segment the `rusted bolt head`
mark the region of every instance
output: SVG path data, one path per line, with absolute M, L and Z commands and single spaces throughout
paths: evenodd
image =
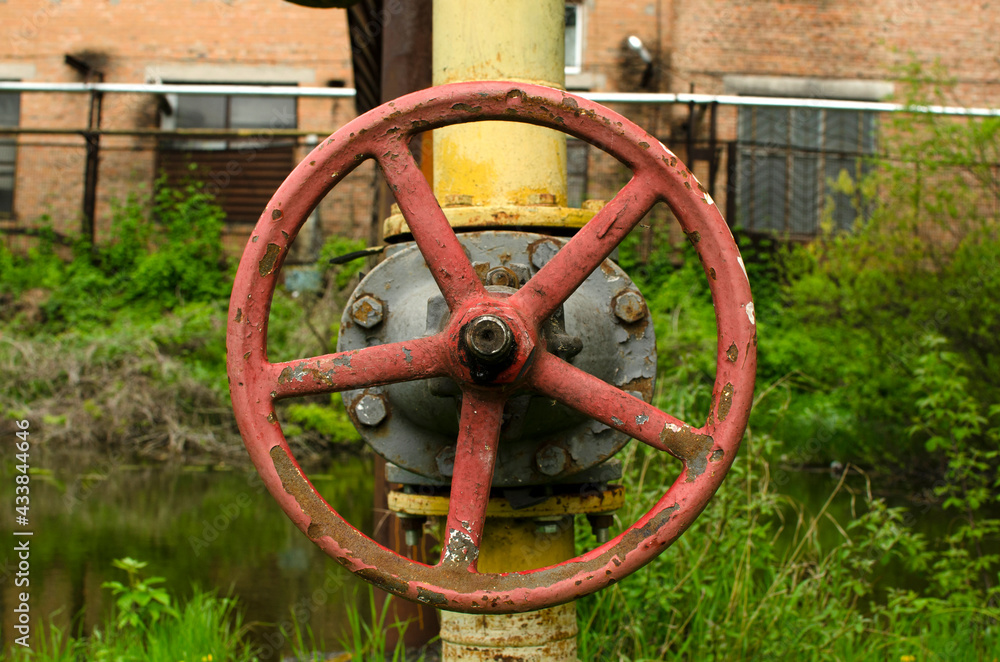
M 358 298 L 352 305 L 351 311 L 352 319 L 361 327 L 370 329 L 379 324 L 383 321 L 384 312 L 384 308 L 383 304 L 380 300 L 373 296 L 366 294 Z
M 453 475 L 456 452 L 456 446 L 446 446 L 439 451 L 436 456 L 436 462 L 438 469 L 442 476 L 449 477 Z
M 508 355 L 514 344 L 513 334 L 505 322 L 501 319 L 493 315 L 482 315 L 475 318 L 463 327 L 463 337 L 466 345 L 471 353 L 479 359 L 486 362 L 494 363 L 504 360 Z
M 554 206 L 556 203 L 556 196 L 551 193 L 538 193 L 534 194 L 530 194 L 528 198 L 528 205 L 549 206 Z
M 538 451 L 535 458 L 536 464 L 540 472 L 548 476 L 555 476 L 561 473 L 565 469 L 568 458 L 566 452 L 563 448 L 557 446 L 547 445 Z
M 624 322 L 629 323 L 633 323 L 638 321 L 644 317 L 646 313 L 646 306 L 641 294 L 632 290 L 626 290 L 620 294 L 615 298 L 613 307 L 615 315 Z
M 486 275 L 485 282 L 489 285 L 508 287 L 516 289 L 519 287 L 519 280 L 513 270 L 503 266 L 492 268 Z
M 366 394 L 358 400 L 355 406 L 354 411 L 357 418 L 363 425 L 370 426 L 376 426 L 384 420 L 387 414 L 385 402 L 381 396 L 370 394 Z
M 536 269 L 540 269 L 545 266 L 548 262 L 559 250 L 559 245 L 552 241 L 544 240 L 535 244 L 530 248 L 531 260 L 532 264 Z

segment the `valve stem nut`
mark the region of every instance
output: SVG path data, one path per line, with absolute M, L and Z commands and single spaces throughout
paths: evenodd
M 614 521 L 613 515 L 609 513 L 601 514 L 590 514 L 586 516 L 591 526 L 593 532 L 599 545 L 606 543 L 609 538 L 609 531 Z
M 498 363 L 507 359 L 514 346 L 514 340 L 512 332 L 504 321 L 496 316 L 487 314 L 479 316 L 468 323 L 462 330 L 464 342 L 472 354 L 480 360 L 489 363 Z
M 357 325 L 367 329 L 371 329 L 383 321 L 384 313 L 384 304 L 377 298 L 369 294 L 364 294 L 356 299 L 351 307 L 351 316 Z
M 646 306 L 641 294 L 633 290 L 625 290 L 618 295 L 614 300 L 613 305 L 614 314 L 623 322 L 628 323 L 633 323 L 642 319 L 646 314 Z

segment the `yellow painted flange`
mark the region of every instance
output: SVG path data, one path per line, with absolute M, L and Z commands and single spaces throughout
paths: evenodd
M 621 508 L 625 503 L 624 487 L 613 485 L 600 492 L 589 494 L 552 495 L 540 504 L 517 509 L 512 508 L 508 500 L 503 498 L 491 498 L 486 512 L 487 517 L 516 518 L 530 518 L 560 516 L 574 514 L 588 514 L 607 513 Z M 388 495 L 388 507 L 390 511 L 417 516 L 444 516 L 448 515 L 449 497 L 412 494 L 391 490 Z
M 502 205 L 498 206 L 444 206 L 443 211 L 452 227 L 467 229 L 493 229 L 497 230 L 529 228 L 540 230 L 577 230 L 587 223 L 601 207 L 604 201 L 585 201 L 585 208 L 576 208 L 553 206 Z M 410 231 L 405 219 L 400 213 L 394 213 L 384 221 L 383 236 L 387 241 L 407 235 Z

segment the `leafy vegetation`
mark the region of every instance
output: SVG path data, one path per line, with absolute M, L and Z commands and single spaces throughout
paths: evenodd
M 248 643 L 244 641 L 247 629 L 234 601 L 197 590 L 181 609 L 171 609 L 171 597 L 164 589 L 151 587 L 156 578 L 142 578 L 140 570 L 147 564 L 128 558 L 115 561 L 115 567 L 127 570 L 129 585 L 112 582 L 105 585 L 117 596 L 118 614 L 110 617 L 102 628 L 97 628 L 83 637 L 74 637 L 52 624 L 41 624 L 39 630 L 32 638 L 32 649 L 15 646 L 6 651 L 0 650 L 0 660 L 40 660 L 46 662 L 67 662 L 79 660 L 147 660 L 153 662 L 176 662 L 186 660 L 205 662 L 248 662 L 256 659 Z
M 724 487 L 674 549 L 629 580 L 580 602 L 581 659 L 879 659 L 994 659 L 1000 636 L 1000 334 L 1000 120 L 900 114 L 884 130 L 884 149 L 860 181 L 838 180 L 838 201 L 853 201 L 866 220 L 847 235 L 829 231 L 810 245 L 786 247 L 772 241 L 740 239 L 758 310 L 759 360 L 757 401 L 744 449 Z M 108 446 L 127 436 L 152 453 L 239 448 L 229 417 L 224 365 L 225 297 L 232 277 L 219 249 L 221 214 L 197 185 L 174 191 L 160 185 L 149 200 L 130 199 L 115 211 L 115 241 L 106 246 L 75 245 L 70 256 L 45 239 L 24 259 L 0 248 L 0 295 L 6 302 L 0 346 L 0 379 L 11 386 L 0 397 L 1 416 L 40 420 L 46 438 Z M 706 279 L 691 248 L 679 249 L 661 238 L 648 262 L 639 263 L 634 239 L 622 249 L 622 266 L 635 277 L 657 319 L 659 358 L 657 405 L 684 420 L 706 419 L 715 369 L 715 321 Z M 51 626 L 40 659 L 96 658 L 99 650 L 176 661 L 185 649 L 238 657 L 240 625 L 230 602 L 198 594 L 181 609 L 132 564 L 128 582 L 109 585 L 119 599 L 117 625 L 79 641 Z M 276 295 L 269 332 L 273 359 L 282 360 L 332 351 L 344 298 L 361 263 L 323 269 L 323 292 Z M 337 396 L 322 396 L 283 406 L 280 415 L 292 442 L 325 452 L 329 441 L 357 439 Z M 674 477 L 650 450 L 639 446 L 626 457 L 627 491 L 635 497 L 620 518 L 627 524 L 644 511 Z M 830 466 L 847 466 L 818 510 L 810 511 L 784 489 L 789 469 Z M 910 495 L 941 507 L 948 529 L 937 539 L 917 531 L 922 512 L 915 503 L 891 505 L 878 495 L 904 479 Z M 377 633 L 386 625 L 375 612 L 349 614 L 350 644 L 359 658 L 387 653 Z M 911 103 L 922 104 L 944 93 L 940 79 L 914 69 Z M 358 249 L 359 245 L 333 238 L 324 249 L 324 259 Z M 307 629 L 290 633 L 302 649 L 317 649 Z M 207 632 L 226 623 L 224 648 Z M 210 622 L 179 625 L 197 617 L 196 609 L 212 614 Z M 581 530 L 579 544 L 594 543 Z
M 229 405 L 225 360 L 226 317 L 233 272 L 220 247 L 224 214 L 198 183 L 170 189 L 161 179 L 149 197 L 134 196 L 115 207 L 112 228 L 113 241 L 96 247 L 79 240 L 66 255 L 49 232 L 25 255 L 16 255 L 0 244 L 0 376 L 10 387 L 0 394 L 0 421 L 28 417 L 40 422 L 45 438 L 64 447 L 116 447 L 128 437 L 130 451 L 159 458 L 180 454 L 240 455 L 242 450 Z M 272 358 L 308 356 L 333 351 L 342 303 L 361 262 L 340 267 L 322 269 L 326 290 L 320 294 L 276 292 L 268 334 Z M 323 452 L 331 441 L 355 443 L 358 438 L 337 398 L 333 408 L 316 401 L 300 401 L 279 410 L 288 425 L 288 435 L 305 458 Z M 358 249 L 357 243 L 333 237 L 323 249 L 326 256 Z

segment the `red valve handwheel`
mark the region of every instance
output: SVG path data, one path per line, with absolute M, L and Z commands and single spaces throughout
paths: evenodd
M 609 109 L 557 89 L 507 82 L 473 82 L 431 88 L 389 102 L 352 121 L 316 147 L 278 189 L 259 220 L 240 263 L 231 300 L 228 327 L 228 368 L 233 406 L 248 452 L 272 495 L 298 527 L 331 556 L 357 575 L 397 595 L 454 611 L 500 613 L 535 610 L 573 600 L 622 579 L 664 550 L 692 523 L 714 493 L 735 457 L 750 412 L 756 362 L 754 312 L 749 284 L 734 240 L 716 205 L 687 168 L 656 139 Z M 477 559 L 499 440 L 504 402 L 516 389 L 528 387 L 684 461 L 684 468 L 674 483 L 646 515 L 613 540 L 567 562 L 526 572 L 477 573 Z M 433 566 L 411 561 L 374 542 L 345 521 L 314 489 L 291 454 L 275 415 L 274 402 L 280 398 L 353 389 L 448 375 L 463 388 L 460 427 L 442 558 Z M 668 204 L 698 252 L 710 284 L 717 317 L 718 356 L 712 408 L 706 425 L 697 429 L 549 354 L 539 327 L 600 264 L 658 200 Z M 408 141 L 417 133 L 442 126 L 481 120 L 517 121 L 548 127 L 581 138 L 616 157 L 635 173 L 627 185 L 516 293 L 503 299 L 486 292 L 409 150 Z M 297 232 L 322 197 L 363 160 L 375 158 L 394 194 L 416 242 L 452 313 L 446 329 L 435 336 L 281 363 L 267 361 L 267 320 L 279 269 Z M 470 373 L 470 347 L 490 361 L 488 375 Z

